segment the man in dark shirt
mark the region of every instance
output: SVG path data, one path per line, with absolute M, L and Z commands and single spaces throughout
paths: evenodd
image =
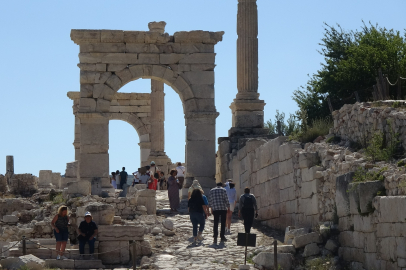
M 121 172 L 120 173 L 120 185 L 123 191 L 120 195 L 122 197 L 126 197 L 128 185 L 127 184 L 127 179 L 128 175 L 126 171 L 125 172 L 125 167 L 123 167 Z
M 249 234 L 253 224 L 254 218 L 258 213 L 258 209 L 256 199 L 254 195 L 250 194 L 250 190 L 247 186 L 244 190 L 244 194 L 240 196 L 239 205 L 239 211 L 238 216 L 243 218 L 244 222 L 245 232 Z
M 96 236 L 98 232 L 98 228 L 95 222 L 92 221 L 92 216 L 90 212 L 86 212 L 85 215 L 85 221 L 81 222 L 78 231 L 79 229 L 79 238 L 78 236 L 79 243 L 80 259 L 85 259 L 83 258 L 84 254 L 84 248 L 87 241 L 89 243 L 89 247 L 90 259 L 93 260 L 94 248 L 96 239 L 95 236 Z

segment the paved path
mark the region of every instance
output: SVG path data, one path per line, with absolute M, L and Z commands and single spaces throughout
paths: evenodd
M 205 239 L 197 245 L 193 245 L 192 227 L 187 210 L 187 202 L 182 202 L 178 213 L 174 214 L 168 213 L 169 203 L 166 191 L 157 191 L 157 197 L 158 219 L 162 219 L 167 218 L 173 221 L 176 231 L 176 236 L 169 237 L 150 239 L 153 248 L 157 248 L 154 255 L 151 260 L 152 265 L 157 269 L 175 270 L 198 269 L 238 269 L 239 264 L 244 264 L 244 247 L 239 247 L 236 245 L 238 232 L 244 232 L 244 227 L 241 221 L 234 216 L 231 227 L 231 234 L 225 235 L 228 240 L 226 243 L 213 244 L 213 217 L 211 216 L 207 221 L 203 235 Z M 259 226 L 259 228 L 254 228 L 251 232 L 257 234 L 257 246 L 269 247 L 274 240 L 274 237 L 281 241 L 282 233 Z M 252 257 L 252 252 L 259 248 L 248 248 L 248 252 Z

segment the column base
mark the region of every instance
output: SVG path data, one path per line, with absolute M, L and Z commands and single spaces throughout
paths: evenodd
M 232 111 L 232 126 L 236 128 L 264 128 L 264 113 L 263 111 L 266 104 L 263 100 L 241 100 L 235 99 L 233 103 L 231 104 L 230 108 Z

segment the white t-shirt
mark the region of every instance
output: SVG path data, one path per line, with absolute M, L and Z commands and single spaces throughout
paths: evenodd
M 176 167 L 177 172 L 177 176 L 180 177 L 184 177 L 185 167 L 183 166 L 180 166 Z
M 134 175 L 134 182 L 137 183 L 139 182 L 139 177 L 141 176 L 139 172 L 138 171 L 133 173 Z

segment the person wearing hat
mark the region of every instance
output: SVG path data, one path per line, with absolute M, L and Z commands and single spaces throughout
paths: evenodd
M 81 222 L 78 229 L 79 233 L 78 239 L 79 241 L 79 245 L 80 259 L 84 259 L 84 248 L 86 243 L 90 244 L 89 245 L 90 260 L 94 259 L 94 249 L 96 238 L 95 238 L 98 232 L 98 228 L 96 224 L 92 219 L 92 215 L 89 211 L 85 213 L 85 220 Z
M 158 179 L 160 178 L 159 174 L 160 170 L 156 165 L 154 161 L 151 161 L 150 168 L 150 177 L 151 175 L 150 182 L 150 187 L 147 188 L 157 190 L 158 186 Z

